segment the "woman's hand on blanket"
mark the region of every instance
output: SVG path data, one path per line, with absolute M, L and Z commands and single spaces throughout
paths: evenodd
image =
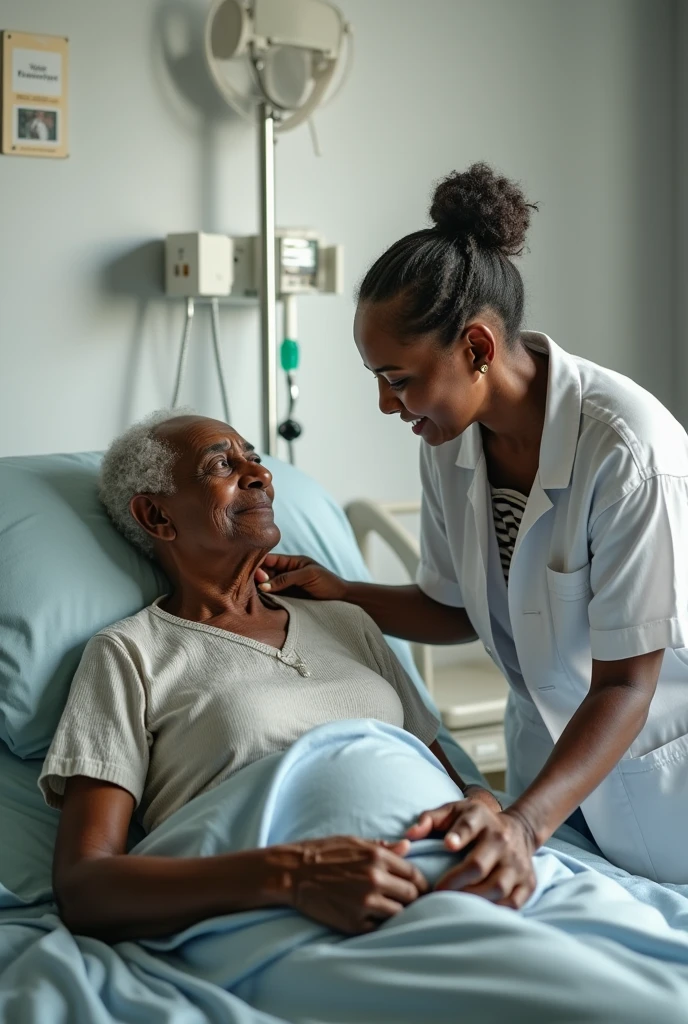
M 419 839 L 437 831 L 445 833 L 445 846 L 454 853 L 466 850 L 466 855 L 460 864 L 442 877 L 436 886 L 436 890 L 455 890 L 479 895 L 497 904 L 517 909 L 523 906 L 534 890 L 535 882 L 532 859 L 536 844 L 532 834 L 520 816 L 502 811 L 496 799 L 484 790 L 476 792 L 471 788 L 469 797 L 461 801 L 453 802 L 422 814 L 417 824 L 407 831 L 408 838 Z
M 310 558 L 303 556 L 292 556 L 271 554 L 266 557 L 261 565 L 256 571 L 255 578 L 260 590 L 267 593 L 274 593 L 287 590 L 295 589 L 317 600 L 343 600 L 346 589 L 345 581 Z
M 411 846 L 407 839 L 394 843 L 372 841 L 349 836 L 335 836 L 266 849 L 272 865 L 280 871 L 286 887 L 286 903 L 304 914 L 336 930 L 349 934 L 358 934 L 374 930 L 383 921 L 395 915 L 428 891 L 428 883 L 416 866 L 403 858 Z
M 446 833 L 445 844 L 449 849 L 453 849 L 452 825 L 458 820 L 469 802 L 475 802 L 483 804 L 490 810 L 497 814 L 502 810 L 500 803 L 489 790 L 477 785 L 469 785 L 464 788 L 465 799 L 448 803 L 437 808 L 423 812 L 416 823 L 407 830 L 406 835 L 409 839 L 415 841 L 426 838 L 433 832 L 439 832 Z

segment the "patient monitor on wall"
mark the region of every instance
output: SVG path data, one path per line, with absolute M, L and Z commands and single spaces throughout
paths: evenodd
M 276 243 L 276 290 L 278 298 L 283 299 L 288 295 L 343 294 L 343 246 L 327 246 L 316 232 L 308 229 L 277 229 L 275 233 Z M 239 296 L 257 296 L 260 285 L 260 269 L 261 253 L 258 235 L 233 239 L 234 276 L 232 294 Z

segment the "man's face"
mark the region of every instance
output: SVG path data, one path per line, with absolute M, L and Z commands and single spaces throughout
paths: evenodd
M 226 555 L 229 546 L 235 546 L 239 556 L 252 550 L 269 550 L 278 543 L 281 534 L 274 522 L 272 476 L 255 452 L 254 448 L 226 423 L 202 417 L 190 416 L 177 418 L 161 425 L 155 433 L 180 453 L 174 468 L 175 494 L 155 497 L 155 502 L 174 527 L 174 543 L 189 554 L 214 551 Z

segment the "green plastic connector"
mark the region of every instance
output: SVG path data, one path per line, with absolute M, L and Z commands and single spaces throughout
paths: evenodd
M 296 340 L 285 338 L 282 343 L 280 351 L 281 364 L 282 368 L 285 372 L 295 371 L 298 367 L 299 361 L 299 347 Z

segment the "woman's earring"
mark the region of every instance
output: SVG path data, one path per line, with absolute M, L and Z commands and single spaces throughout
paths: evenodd
M 489 368 L 489 366 L 487 363 L 483 363 L 479 368 L 479 370 L 483 375 L 487 373 Z

